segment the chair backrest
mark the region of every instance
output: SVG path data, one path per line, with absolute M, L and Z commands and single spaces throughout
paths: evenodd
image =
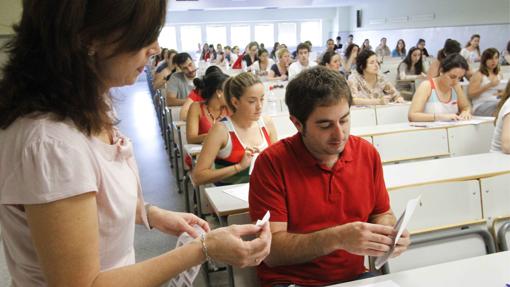
M 510 216 L 506 216 L 504 217 L 499 217 L 494 219 L 492 228 L 493 230 L 493 235 L 495 236 L 497 247 L 498 247 L 500 251 L 506 251 L 510 250 Z
M 496 251 L 493 238 L 491 234 L 487 228 L 485 219 L 473 222 L 429 230 L 422 232 L 411 234 L 411 246 L 400 256 L 389 260 L 388 265 L 390 272 L 395 272 L 448 262 L 493 253 Z
M 404 210 L 408 201 L 421 195 L 421 199 L 407 228 L 411 231 L 442 226 L 451 225 L 478 220 L 482 220 L 482 208 L 480 202 L 480 192 L 478 180 L 470 180 L 468 181 L 461 181 L 437 183 L 391 190 L 389 193 L 392 209 L 398 217 Z
M 234 279 L 235 286 L 250 287 L 260 287 L 259 280 L 257 276 L 255 267 L 241 268 L 233 267 Z M 248 213 L 242 213 L 240 214 L 236 214 L 228 216 L 227 221 L 228 225 L 237 224 L 247 224 L 252 223 L 250 217 Z

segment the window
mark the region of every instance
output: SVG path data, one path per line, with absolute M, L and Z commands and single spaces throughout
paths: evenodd
M 326 44 L 322 42 L 322 26 L 321 21 L 311 21 L 309 22 L 302 22 L 301 24 L 300 37 L 300 41 L 303 42 L 308 40 L 311 41 L 312 45 L 315 46 L 322 46 Z
M 189 52 L 196 51 L 198 48 L 198 44 L 202 43 L 201 31 L 201 27 L 199 26 L 181 26 L 180 29 L 181 46 L 181 50 L 184 52 Z
M 296 31 L 297 30 L 296 23 L 279 23 L 278 26 L 278 42 L 285 44 L 290 47 L 293 46 L 297 46 Z
M 221 25 L 217 25 L 209 26 L 210 25 L 206 26 L 206 35 L 207 43 L 209 44 L 213 44 L 216 49 L 216 44 L 222 44 L 220 45 L 225 46 L 227 41 L 226 32 L 226 27 Z
M 231 46 L 239 46 L 241 52 L 244 51 L 244 50 L 246 46 L 251 40 L 250 26 L 248 25 L 232 25 L 231 28 Z
M 256 24 L 254 28 L 254 38 L 259 44 L 263 42 L 266 48 L 266 49 L 270 49 L 273 45 L 275 41 L 274 40 L 274 25 L 272 24 Z
M 164 26 L 159 36 L 158 41 L 160 46 L 166 48 L 178 50 L 177 44 L 176 35 L 176 28 L 173 26 Z

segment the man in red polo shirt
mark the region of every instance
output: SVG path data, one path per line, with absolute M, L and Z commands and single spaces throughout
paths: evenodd
M 356 136 L 350 136 L 350 107 L 352 99 L 348 85 L 338 72 L 321 67 L 315 67 L 301 73 L 288 84 L 285 99 L 292 120 L 298 131 L 296 135 L 282 140 L 265 149 L 259 156 L 250 179 L 249 203 L 251 219 L 261 218 L 268 209 L 271 214 L 271 229 L 273 236 L 270 254 L 257 269 L 263 286 L 286 286 L 293 284 L 300 286 L 319 286 L 358 279 L 366 276 L 363 256 L 379 256 L 389 249 L 396 232 L 393 228 L 396 220 L 391 210 L 383 176 L 381 160 L 377 151 L 370 143 Z M 410 243 L 409 235 L 406 231 L 398 243 L 393 256 L 397 256 L 405 250 Z

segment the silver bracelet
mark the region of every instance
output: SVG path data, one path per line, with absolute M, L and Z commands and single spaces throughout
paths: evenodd
M 200 235 L 200 239 L 202 246 L 202 251 L 207 261 L 212 263 L 212 260 L 208 253 L 208 251 L 207 247 L 205 243 L 205 233 L 203 233 Z
M 151 224 L 149 218 L 149 213 L 150 209 L 153 205 L 149 203 L 145 203 L 144 207 L 145 209 L 147 220 L 148 226 L 149 224 L 149 228 L 151 231 L 154 227 Z

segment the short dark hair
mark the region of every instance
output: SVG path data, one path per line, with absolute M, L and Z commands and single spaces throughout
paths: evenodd
M 306 49 L 309 53 L 311 49 L 311 48 L 308 44 L 304 43 L 300 43 L 299 45 L 298 43 L 298 47 L 297 45 L 296 51 L 299 52 L 299 50 L 303 50 Z
M 104 130 L 111 130 L 118 121 L 111 116 L 111 99 L 103 96 L 98 88 L 102 84 L 92 45 L 94 40 L 99 40 L 116 47 L 109 56 L 124 53 L 139 51 L 155 42 L 165 21 L 166 1 L 133 1 L 129 0 L 109 1 L 87 1 L 70 0 L 66 1 L 23 1 L 23 10 L 20 22 L 14 28 L 15 34 L 2 49 L 9 54 L 9 58 L 3 68 L 3 77 L 0 81 L 0 128 L 7 129 L 16 119 L 35 113 L 52 113 L 59 122 L 69 118 L 81 133 L 88 135 L 97 134 Z
M 260 56 L 265 53 L 268 54 L 270 53 L 264 48 L 261 48 L 259 49 L 257 54 L 260 59 Z
M 358 55 L 356 61 L 356 71 L 361 75 L 363 75 L 363 72 L 367 65 L 368 58 L 377 54 L 371 50 L 365 49 L 367 50 L 362 50 Z
M 184 52 L 183 52 L 181 53 L 180 53 L 175 56 L 174 57 L 174 61 L 177 66 L 179 66 L 185 63 L 188 59 L 192 59 L 190 55 L 188 53 Z
M 466 72 L 469 68 L 468 64 L 464 57 L 457 53 L 455 53 L 449 55 L 445 57 L 441 63 L 440 67 L 440 71 L 444 73 L 456 68 L 460 68 L 466 70 Z
M 344 77 L 339 72 L 328 69 L 322 66 L 317 66 L 306 70 L 298 74 L 287 86 L 285 96 L 285 102 L 288 107 L 290 115 L 294 116 L 300 121 L 304 129 L 307 120 L 310 115 L 317 106 L 328 106 L 337 103 L 342 100 L 346 100 L 350 108 L 352 104 L 352 98 L 350 89 Z
M 336 40 L 341 40 L 341 38 L 342 37 L 338 36 L 337 35 Z

